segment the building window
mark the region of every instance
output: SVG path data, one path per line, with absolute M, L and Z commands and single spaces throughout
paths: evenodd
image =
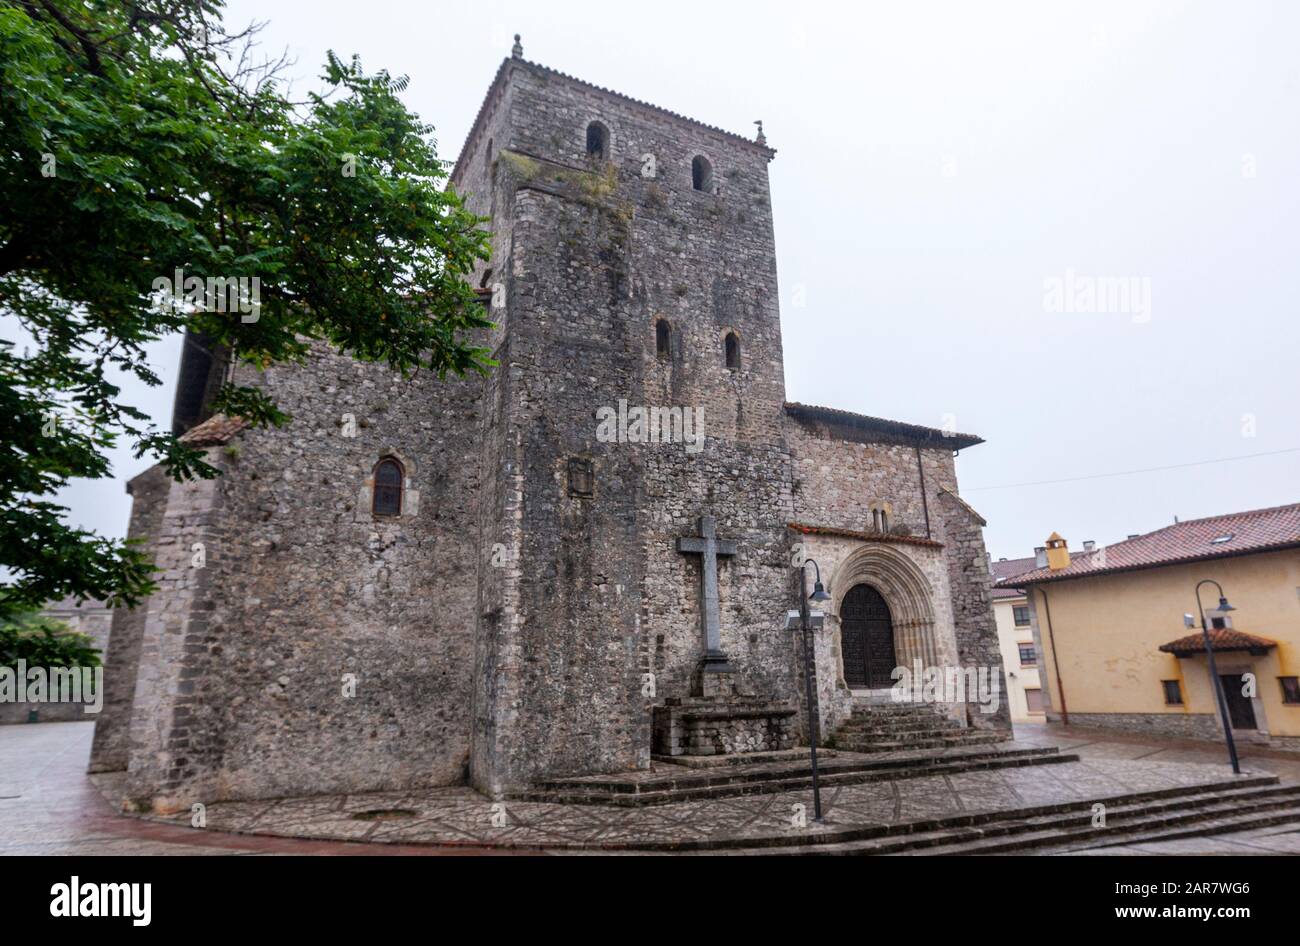
M 1177 680 L 1162 680 L 1165 704 L 1170 705 L 1183 705 L 1180 682 Z
M 704 156 L 696 156 L 692 162 L 692 180 L 693 188 L 698 191 L 711 192 L 713 188 L 712 169 L 710 162 Z
M 660 319 L 655 322 L 656 342 L 656 353 L 658 357 L 663 360 L 667 360 L 671 355 L 671 328 L 669 323 L 665 319 Z
M 1290 704 L 1300 704 L 1300 677 L 1292 676 L 1279 677 L 1279 682 L 1281 686 L 1283 703 Z
M 724 341 L 725 353 L 725 364 L 728 369 L 733 370 L 739 370 L 741 365 L 740 342 L 738 335 L 734 331 L 727 334 Z
M 1044 704 L 1041 689 L 1026 689 L 1024 692 L 1026 697 L 1027 711 L 1030 713 L 1040 714 L 1045 712 Z
M 395 459 L 385 458 L 374 468 L 372 511 L 373 515 L 392 516 L 400 516 L 402 507 L 402 497 L 404 474 L 402 467 Z
M 586 140 L 586 152 L 591 159 L 604 160 L 608 158 L 609 152 L 609 133 L 607 128 L 599 122 L 593 122 L 587 127 Z
M 591 460 L 583 458 L 571 458 L 568 462 L 568 491 L 571 496 L 580 497 L 590 497 L 594 495 L 594 468 Z
M 1023 606 L 1013 606 L 1013 612 L 1014 622 L 1015 626 L 1020 627 L 1030 626 L 1031 623 L 1028 605 Z
M 1036 650 L 1033 644 L 1018 644 L 1020 663 L 1022 667 L 1037 666 L 1037 657 Z
M 1210 626 L 1214 629 L 1226 629 L 1229 625 L 1227 618 L 1220 616 L 1210 617 Z

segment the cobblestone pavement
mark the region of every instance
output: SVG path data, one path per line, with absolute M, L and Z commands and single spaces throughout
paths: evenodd
M 465 853 L 480 853 L 485 845 L 513 846 L 516 850 L 658 843 L 786 834 L 796 844 L 802 833 L 870 822 L 890 822 L 948 814 L 1010 808 L 1191 784 L 1227 775 L 1216 747 L 1115 737 L 1040 726 L 1018 727 L 1018 741 L 1028 744 L 1057 744 L 1083 757 L 1077 762 L 830 787 L 823 796 L 829 827 L 794 828 L 795 805 L 812 806 L 809 791 L 736 797 L 632 809 L 507 801 L 503 808 L 465 788 L 212 804 L 207 807 L 208 830 L 189 829 L 187 812 L 174 821 L 137 819 L 114 813 L 84 771 L 93 726 L 87 722 L 0 726 L 0 853 L 218 854 L 223 853 L 426 853 L 450 850 L 418 846 L 435 842 Z M 1214 853 L 1300 853 L 1300 832 L 1292 825 L 1216 837 L 1098 850 L 1108 854 Z M 1248 757 L 1247 769 L 1276 772 L 1289 780 L 1300 780 L 1300 760 Z M 100 777 L 106 791 L 115 790 L 114 778 Z
M 462 853 L 433 847 L 371 845 L 265 837 L 241 837 L 146 821 L 116 813 L 85 773 L 93 731 L 92 722 L 0 725 L 0 855 L 171 855 L 316 854 L 346 855 Z M 463 853 L 497 853 L 466 848 Z

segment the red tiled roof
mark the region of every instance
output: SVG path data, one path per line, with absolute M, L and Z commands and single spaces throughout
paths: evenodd
M 1071 553 L 1071 565 L 1054 572 L 1047 568 L 1037 568 L 1013 577 L 1016 585 L 1022 585 L 1112 573 L 1291 548 L 1300 548 L 1300 503 L 1182 522 L 1098 549 L 1093 552 Z
M 1263 651 L 1277 646 L 1275 641 L 1230 628 L 1212 628 L 1208 631 L 1212 646 L 1215 651 Z M 1163 652 L 1170 653 L 1180 657 L 1193 656 L 1204 653 L 1205 647 L 1203 633 L 1196 632 L 1162 645 L 1158 649 Z
M 1022 589 L 1002 585 L 1006 579 L 1023 573 L 1033 566 L 1034 558 L 1030 557 L 995 561 L 991 563 L 990 569 L 993 580 L 992 597 L 996 599 L 1003 599 L 1025 597 L 1025 593 Z
M 238 433 L 248 426 L 248 421 L 242 418 L 233 418 L 218 414 L 193 427 L 178 439 L 189 446 L 202 447 L 224 445 Z
M 938 441 L 944 446 L 955 450 L 983 443 L 982 438 L 974 435 L 954 432 L 859 414 L 843 410 L 794 402 L 786 402 L 784 406 L 787 414 L 796 418 L 841 425 L 883 435 L 909 443 Z

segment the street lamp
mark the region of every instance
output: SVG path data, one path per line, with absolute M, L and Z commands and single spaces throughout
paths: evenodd
M 805 559 L 799 570 L 800 625 L 803 637 L 804 665 L 807 707 L 815 822 L 823 823 L 817 757 L 818 727 L 815 712 L 815 696 L 813 686 L 810 630 L 808 600 L 822 602 L 830 599 L 821 580 L 819 567 L 813 559 Z M 806 569 L 808 563 L 814 564 L 815 580 L 813 593 L 807 597 L 803 594 Z
M 1219 592 L 1219 612 L 1226 612 L 1236 610 L 1227 600 L 1222 588 L 1217 581 L 1206 579 L 1198 583 L 1195 590 L 1208 664 L 1234 774 L 1240 774 L 1239 762 L 1222 682 L 1218 674 L 1213 647 L 1208 631 L 1208 625 L 1200 595 L 1201 587 L 1206 584 L 1213 584 Z

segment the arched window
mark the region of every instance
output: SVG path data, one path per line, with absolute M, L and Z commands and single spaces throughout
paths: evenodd
M 693 188 L 698 191 L 711 192 L 713 188 L 712 177 L 712 168 L 710 162 L 704 156 L 696 156 L 692 163 L 692 178 Z
M 727 333 L 724 343 L 725 347 L 725 364 L 728 369 L 733 370 L 738 370 L 741 366 L 740 343 L 738 335 L 733 331 Z
M 589 157 L 599 160 L 603 160 L 609 157 L 609 133 L 607 128 L 599 122 L 591 122 L 587 128 L 586 143 L 586 150 Z
M 395 516 L 401 515 L 404 474 L 401 464 L 393 458 L 383 458 L 374 469 L 372 511 L 374 515 Z
M 667 320 L 660 319 L 655 322 L 656 342 L 656 355 L 662 360 L 668 359 L 671 355 L 671 327 Z

